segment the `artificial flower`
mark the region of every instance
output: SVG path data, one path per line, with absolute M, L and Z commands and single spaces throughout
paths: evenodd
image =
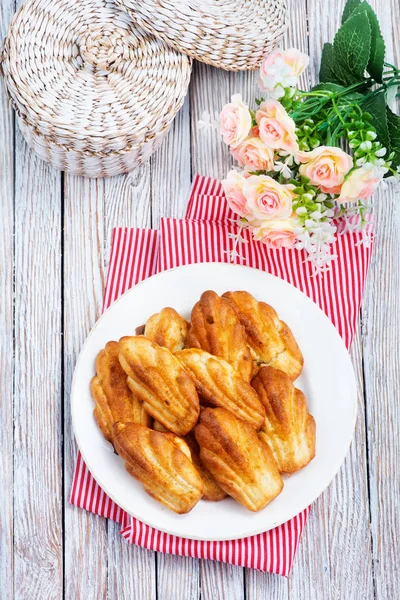
M 297 223 L 292 219 L 283 219 L 275 220 L 276 219 L 266 221 L 260 226 L 253 230 L 253 238 L 262 242 L 271 248 L 293 248 L 296 240 L 296 231 Z
M 298 146 L 297 137 L 295 131 L 295 124 L 293 120 L 288 114 L 283 106 L 276 100 L 270 99 L 261 103 L 256 113 L 256 120 L 259 126 L 259 133 L 260 137 L 265 144 L 272 149 L 283 150 L 292 154 L 298 152 Z
M 230 170 L 226 178 L 221 182 L 226 196 L 227 202 L 232 211 L 242 217 L 246 217 L 252 215 L 248 208 L 246 199 L 243 193 L 243 189 L 246 179 L 246 175 L 235 170 Z
M 285 88 L 292 88 L 297 85 L 299 76 L 307 67 L 309 63 L 309 57 L 296 49 L 292 48 L 287 50 L 282 50 L 278 49 L 269 54 L 262 63 L 260 70 L 260 85 L 261 89 L 265 90 L 271 98 L 278 99 L 284 96 L 285 92 Z
M 265 175 L 252 175 L 245 180 L 243 187 L 243 193 L 246 199 L 246 205 L 250 215 L 246 216 L 249 221 L 262 221 L 267 219 L 286 218 L 290 216 L 292 212 L 292 202 L 293 194 L 290 186 L 281 184 L 269 176 Z
M 224 138 L 224 142 L 234 148 L 240 145 L 249 135 L 252 125 L 252 118 L 248 107 L 242 100 L 241 95 L 237 94 L 237 95 L 232 96 L 232 101 L 224 106 L 220 114 L 220 131 Z
M 309 152 L 298 152 L 297 159 L 302 163 L 299 170 L 300 174 L 308 178 L 311 184 L 319 187 L 323 193 L 336 194 L 340 193 L 342 185 L 347 174 L 353 166 L 353 161 L 352 157 L 338 147 L 325 146 L 321 146 Z
M 269 171 L 273 169 L 274 161 L 274 152 L 268 147 L 265 144 L 259 137 L 249 137 L 241 144 L 235 148 L 232 148 L 231 152 L 234 158 L 238 161 L 239 165 L 246 168 L 251 171 L 257 171 L 262 170 Z
M 361 199 L 365 199 L 373 195 L 378 187 L 387 171 L 387 168 L 382 167 L 369 163 L 365 163 L 362 167 L 352 170 L 342 186 L 340 195 L 337 201 L 341 203 L 346 202 L 352 202 Z

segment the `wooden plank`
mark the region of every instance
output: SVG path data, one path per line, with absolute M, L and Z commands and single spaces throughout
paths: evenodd
M 190 131 L 189 94 L 173 123 L 169 133 L 158 152 L 155 153 L 151 160 L 152 222 L 152 228 L 159 228 L 160 217 L 183 217 L 185 211 L 191 184 Z
M 399 430 L 400 415 L 399 400 L 400 364 L 400 226 L 399 190 L 389 189 L 378 194 L 375 203 L 376 225 L 376 241 L 363 306 L 363 344 L 366 403 L 366 427 L 368 444 L 370 503 L 372 535 L 373 570 L 376 598 L 389 599 L 398 597 L 400 588 L 400 549 L 397 532 L 399 528 L 400 451 Z M 400 45 L 399 40 L 400 6 L 397 1 L 375 0 L 374 5 L 383 28 L 389 62 L 400 64 Z M 396 107 L 399 114 L 400 102 Z
M 14 252 L 13 248 L 14 220 L 14 169 L 13 165 L 14 137 L 14 127 L 12 111 L 7 103 L 1 79 L 0 84 L 0 142 L 2 150 L 0 156 L 0 197 L 1 207 L 0 230 L 0 369 L 1 379 L 0 402 L 1 409 L 0 446 L 0 487 L 2 494 L 0 505 L 0 589 L 5 598 L 13 599 L 13 482 L 13 379 L 14 375 L 13 362 L 13 282 Z M 13 1 L 7 0 L 0 4 L 0 37 L 4 37 L 13 12 Z
M 210 114 L 213 120 L 230 98 L 234 91 L 231 86 L 232 74 L 198 62 L 194 62 L 192 77 L 190 87 L 191 139 L 192 173 L 219 178 L 223 177 L 229 169 L 229 165 L 232 161 L 228 149 L 222 142 L 219 132 L 213 129 L 198 129 L 198 121 L 202 118 L 204 113 Z
M 377 225 L 377 237 L 371 267 L 370 276 L 363 304 L 363 332 L 365 389 L 367 402 L 367 424 L 369 467 L 373 561 L 373 571 L 377 598 L 398 598 L 400 586 L 400 551 L 398 539 L 399 521 L 399 500 L 400 478 L 399 474 L 400 452 L 399 429 L 400 416 L 399 395 L 400 369 L 400 224 L 399 199 L 391 191 L 379 193 L 376 203 Z
M 214 600 L 243 600 L 245 596 L 244 594 L 245 584 L 245 569 L 220 562 L 202 560 L 200 564 L 201 599 Z
M 104 261 L 107 266 L 110 257 L 111 245 L 111 235 L 114 227 L 141 227 L 143 228 L 151 226 L 151 179 L 150 162 L 134 170 L 130 174 L 104 179 L 105 192 L 104 203 L 104 220 L 105 238 Z
M 86 179 L 66 174 L 64 186 L 64 271 L 63 275 L 64 309 L 64 424 L 64 441 L 65 563 L 65 598 L 88 600 L 98 600 L 107 598 L 107 524 L 105 520 L 68 504 L 77 451 L 72 429 L 69 395 L 73 372 L 76 360 L 85 339 L 101 312 L 104 283 L 103 260 L 104 234 L 104 181 Z
M 108 521 L 108 598 L 114 598 L 132 600 L 156 600 L 156 570 L 155 553 L 128 543 L 120 536 L 120 525 Z M 151 227 L 151 181 L 150 162 L 142 167 L 134 170 L 128 175 L 105 179 L 104 186 L 105 192 L 104 215 L 105 237 L 106 243 L 104 261 L 108 262 L 110 254 L 110 241 L 113 228 L 117 226 L 142 227 Z
M 18 129 L 16 133 L 15 186 L 15 331 L 14 462 L 14 598 L 62 598 L 62 533 L 61 396 L 62 392 L 61 369 L 61 201 L 60 176 L 29 151 Z

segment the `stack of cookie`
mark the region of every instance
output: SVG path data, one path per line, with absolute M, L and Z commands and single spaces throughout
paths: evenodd
M 153 316 L 131 336 L 107 344 L 97 357 L 96 372 L 91 385 L 95 405 L 94 415 L 105 437 L 125 461 L 127 471 L 142 483 L 148 493 L 177 513 L 188 513 L 200 499 L 218 501 L 228 495 L 251 511 L 261 510 L 281 492 L 284 484 L 282 474 L 293 473 L 306 466 L 315 455 L 315 421 L 309 413 L 305 395 L 292 384 L 303 369 L 303 356 L 291 331 L 272 307 L 244 291 L 227 292 L 221 296 L 212 291 L 205 291 L 193 308 L 189 322 L 169 306 Z

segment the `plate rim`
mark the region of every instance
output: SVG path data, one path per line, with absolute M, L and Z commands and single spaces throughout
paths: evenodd
M 76 443 L 83 460 L 90 474 L 106 495 L 118 506 L 128 514 L 147 526 L 167 534 L 184 539 L 209 542 L 239 540 L 265 533 L 289 521 L 311 506 L 330 485 L 342 467 L 354 438 L 358 409 L 358 389 L 356 376 L 349 352 L 342 337 L 330 319 L 317 303 L 301 290 L 294 285 L 283 279 L 266 271 L 254 267 L 217 261 L 193 263 L 179 266 L 164 270 L 147 277 L 127 290 L 114 301 L 110 305 L 99 317 L 86 337 L 78 356 L 75 364 L 70 393 L 70 409 L 72 426 Z M 269 526 L 260 528 L 238 535 L 224 536 L 206 536 L 194 535 L 186 536 L 175 533 L 167 528 L 149 523 L 146 519 L 137 516 L 114 496 L 113 492 L 104 485 L 89 468 L 76 431 L 75 423 L 77 417 L 74 410 L 75 402 L 77 371 L 87 345 L 94 332 L 100 325 L 107 313 L 112 309 L 125 297 L 150 280 L 172 272 L 205 265 L 218 265 L 230 268 L 255 271 L 263 274 L 268 278 L 272 278 L 291 287 L 298 293 L 305 297 L 307 301 L 311 302 L 323 317 L 336 336 L 338 341 L 347 355 L 353 382 L 354 397 L 352 407 L 351 434 L 347 440 L 341 461 L 334 473 L 329 476 L 329 481 L 323 484 L 313 500 L 295 511 L 282 521 L 279 519 Z

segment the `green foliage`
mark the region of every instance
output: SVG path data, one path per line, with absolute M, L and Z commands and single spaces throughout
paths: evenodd
M 384 91 L 383 89 L 379 93 L 369 94 L 362 104 L 362 108 L 372 116 L 372 124 L 376 130 L 379 140 L 385 148 L 386 147 L 390 152 L 390 140 L 386 107 L 386 99 Z
M 342 24 L 348 19 L 355 9 L 356 8 L 360 5 L 362 0 L 348 0 L 345 6 L 342 17 Z
M 390 142 L 390 149 L 394 154 L 392 161 L 392 168 L 396 169 L 400 164 L 400 117 L 392 112 L 390 108 L 386 106 L 386 113 L 389 132 Z
M 349 85 L 361 82 L 364 78 L 364 74 L 369 61 L 371 48 L 371 26 L 367 14 L 363 11 L 362 13 L 352 16 L 344 23 L 335 36 L 333 47 L 333 57 L 334 61 L 333 68 L 335 74 L 338 80 L 345 85 Z
M 325 43 L 321 61 L 320 82 L 330 82 L 347 86 L 364 81 L 366 72 L 368 72 L 375 82 L 382 83 L 385 55 L 385 44 L 375 12 L 366 0 L 348 0 L 343 11 L 342 24 L 335 37 L 333 44 Z
M 320 67 L 319 78 L 321 82 L 325 82 L 340 83 L 336 76 L 333 68 L 334 64 L 333 47 L 332 43 L 325 43 L 323 48 Z
M 382 82 L 385 53 L 385 44 L 381 32 L 378 19 L 371 6 L 364 0 L 357 7 L 351 14 L 351 18 L 364 13 L 367 15 L 371 29 L 371 40 L 370 55 L 367 67 L 367 70 L 372 77 L 378 82 Z
M 334 142 L 345 134 L 350 122 L 353 129 L 356 123 L 357 136 L 352 141 L 352 148 L 359 152 L 357 144 L 364 148 L 363 141 L 371 142 L 373 151 L 378 150 L 378 157 L 382 147 L 387 148 L 393 168 L 400 166 L 400 117 L 394 114 L 387 106 L 388 90 L 396 89 L 400 82 L 400 71 L 391 65 L 385 63 L 385 44 L 377 17 L 367 0 L 347 0 L 342 17 L 342 23 L 332 43 L 326 43 L 323 48 L 320 71 L 320 83 L 310 91 L 317 97 L 307 98 L 303 109 L 294 115 L 300 119 L 311 116 L 319 122 L 317 131 L 326 136 L 325 143 Z M 368 127 L 376 133 L 376 140 L 365 138 Z M 355 116 L 351 117 L 353 107 L 358 108 L 358 112 L 354 111 Z M 376 83 L 381 85 L 376 90 Z

